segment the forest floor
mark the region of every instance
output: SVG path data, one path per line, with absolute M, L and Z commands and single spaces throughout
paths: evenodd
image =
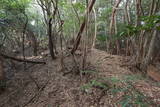
M 149 78 L 144 76 L 139 73 L 131 72 L 130 68 L 128 65 L 130 59 L 126 57 L 107 54 L 106 52 L 94 49 L 88 55 L 88 59 L 86 63 L 86 69 L 80 73 L 83 75 L 77 75 L 74 66 L 71 55 L 65 56 L 64 61 L 64 71 L 61 70 L 61 59 L 57 58 L 56 60 L 52 61 L 50 57 L 46 56 L 41 56 L 33 57 L 37 60 L 45 59 L 47 63 L 46 65 L 30 65 L 32 64 L 26 66 L 27 70 L 25 71 L 22 70 L 22 64 L 17 65 L 16 70 L 13 77 L 7 82 L 7 88 L 5 92 L 0 96 L 0 107 L 118 107 L 122 107 L 120 106 L 127 107 L 137 107 L 137 105 L 145 107 L 149 106 L 150 107 L 160 107 L 160 85 Z M 80 59 L 80 55 L 77 55 L 77 64 L 79 64 L 78 60 Z

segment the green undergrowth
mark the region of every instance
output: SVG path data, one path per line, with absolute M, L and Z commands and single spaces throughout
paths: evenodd
M 99 78 L 92 80 L 89 82 L 83 85 L 80 89 L 85 92 L 91 92 L 93 88 L 97 88 L 107 92 L 108 93 L 112 94 L 115 98 L 119 93 L 123 93 L 123 95 L 121 97 L 116 103 L 121 105 L 123 107 L 150 107 L 148 106 L 153 105 L 153 102 L 146 96 L 133 86 L 140 80 L 144 80 L 144 78 L 140 75 L 127 75 L 120 78 L 116 77 L 104 78 Z M 107 95 L 106 96 L 107 98 Z

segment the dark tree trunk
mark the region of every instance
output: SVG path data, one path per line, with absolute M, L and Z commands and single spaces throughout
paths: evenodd
M 3 65 L 3 59 L 1 55 L 0 57 L 0 93 L 4 90 L 5 82 L 5 75 Z
M 49 45 L 48 43 L 49 47 L 50 54 L 53 60 L 54 59 L 56 58 L 55 55 L 53 47 L 54 48 L 52 37 L 52 25 L 51 21 L 52 23 L 52 18 L 49 19 L 48 28 L 48 33 L 49 41 Z

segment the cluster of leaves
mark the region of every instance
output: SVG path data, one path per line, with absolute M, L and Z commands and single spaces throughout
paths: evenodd
M 27 13 L 28 11 L 27 9 L 31 8 L 30 7 L 31 0 L 0 0 L 0 40 L 6 40 L 2 43 L 7 47 L 9 46 L 7 45 L 12 45 L 7 43 L 11 41 L 15 43 L 19 42 L 15 39 L 18 38 L 19 34 L 15 33 L 18 31 L 18 32 L 22 32 L 22 31 L 27 20 L 27 18 L 29 23 L 30 19 L 30 15 L 33 15 Z M 27 31 L 29 29 L 31 30 L 36 28 L 30 25 L 32 24 L 28 23 L 27 27 Z
M 68 37 L 69 35 L 70 37 L 73 32 L 77 32 L 79 27 L 79 20 L 80 19 L 81 22 L 83 18 L 83 14 L 85 9 L 85 5 L 82 1 L 70 4 L 72 3 L 68 1 L 61 0 L 61 2 L 60 0 L 58 4 L 59 6 L 59 10 L 61 14 L 61 17 L 64 21 L 64 25 L 63 27 L 64 31 L 64 35 Z M 74 12 L 76 11 L 77 13 Z M 78 13 L 78 17 L 77 15 Z M 79 19 L 77 18 L 79 17 Z
M 97 37 L 97 41 L 98 40 L 101 42 L 105 42 L 107 38 L 105 35 L 98 35 Z
M 160 30 L 160 25 L 156 25 L 159 23 L 160 23 L 160 15 L 154 15 L 150 16 L 144 16 L 140 18 L 141 20 L 141 25 L 138 26 L 128 25 L 125 26 L 122 31 L 119 32 L 115 35 L 113 36 L 117 39 L 123 39 L 127 37 L 136 35 L 136 34 L 142 30 L 146 30 L 149 31 L 153 29 L 154 28 Z
M 30 2 L 30 0 L 1 0 L 0 3 L 0 18 L 1 20 L 5 20 L 4 23 L 8 22 L 7 24 L 11 26 L 15 26 L 15 25 L 17 26 L 21 24 L 22 24 L 23 20 L 25 20 L 24 15 L 25 11 L 28 6 Z
M 117 79 L 113 77 L 111 80 L 114 80 L 114 82 L 118 82 L 126 84 L 128 84 L 124 87 L 116 87 L 112 89 L 111 88 L 111 92 L 115 94 L 121 92 L 125 93 L 122 98 L 119 102 L 119 105 L 120 103 L 122 107 L 135 106 L 143 107 L 147 107 L 153 103 L 150 101 L 148 101 L 147 97 L 142 93 L 138 90 L 136 89 L 135 88 L 132 83 L 134 82 L 132 81 L 137 82 L 139 80 L 144 80 L 144 78 L 140 75 L 130 75 L 122 77 L 124 78 L 123 80 Z
M 0 16 L 1 18 L 3 16 L 4 18 L 3 14 L 4 15 L 3 13 L 8 12 L 6 13 L 11 13 L 15 15 L 16 15 L 20 13 L 24 13 L 25 12 L 25 8 L 29 5 L 30 1 L 31 0 L 1 0 L 0 3 L 1 16 Z
M 85 91 L 86 91 L 91 88 L 93 87 L 97 87 L 101 89 L 104 89 L 105 90 L 109 88 L 109 86 L 108 85 L 97 80 L 91 80 L 91 81 L 80 88 Z
M 140 92 L 133 87 L 132 83 L 133 81 L 136 82 L 136 81 L 144 79 L 142 76 L 138 75 L 128 75 L 123 77 L 124 79 L 122 80 L 115 77 L 107 78 L 101 78 L 93 80 L 81 87 L 81 89 L 87 92 L 87 91 L 93 87 L 99 87 L 104 90 L 108 90 L 108 92 L 110 92 L 114 95 L 115 95 L 122 92 L 125 93 L 122 97 L 121 100 L 118 101 L 119 105 L 120 103 L 122 107 L 135 106 L 135 105 L 141 107 L 147 107 L 151 104 L 153 103 L 151 102 L 146 102 L 147 98 L 146 96 L 145 96 Z M 103 82 L 99 82 L 103 80 L 106 80 L 111 82 L 112 84 L 112 86 L 110 86 L 107 84 Z M 120 87 L 113 84 L 120 84 L 118 83 L 122 83 L 126 84 L 125 87 Z
M 158 27 L 157 24 L 160 23 L 160 15 L 152 15 L 150 16 L 145 16 L 141 17 L 141 19 L 144 23 L 145 24 L 141 26 L 141 29 L 146 30 L 150 30 L 156 27 L 156 28 L 160 30 L 160 24 Z
M 123 106 L 121 107 L 126 107 L 134 105 L 138 105 L 140 107 L 148 107 L 150 106 L 146 103 L 148 102 L 145 102 L 144 98 L 145 100 L 145 96 L 141 93 L 139 93 L 135 91 L 136 92 L 132 92 L 135 94 L 131 95 L 127 95 L 123 96 L 123 97 L 119 103 Z

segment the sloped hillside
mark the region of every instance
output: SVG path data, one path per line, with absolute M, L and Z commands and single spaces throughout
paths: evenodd
M 154 81 L 137 73 L 130 71 L 129 67 L 124 65 L 128 65 L 129 58 L 113 55 L 107 54 L 106 52 L 95 49 L 88 53 L 88 59 L 86 65 L 87 66 L 86 70 L 80 71 L 82 75 L 77 75 L 74 67 L 74 64 L 72 60 L 72 56 L 66 55 L 64 59 L 64 69 L 62 72 L 60 64 L 61 59 L 59 58 L 53 61 L 50 60 L 50 57 L 44 55 L 43 57 L 47 63 L 46 65 L 28 65 L 29 69 L 24 72 L 20 69 L 16 71 L 13 78 L 7 82 L 7 89 L 5 93 L 0 96 L 0 106 L 3 107 L 106 107 L 111 106 L 109 107 L 121 106 L 125 107 L 130 106 L 135 106 L 133 107 L 141 106 L 158 107 L 160 104 L 160 85 Z M 76 59 L 80 59 L 81 55 L 82 54 L 78 54 Z

